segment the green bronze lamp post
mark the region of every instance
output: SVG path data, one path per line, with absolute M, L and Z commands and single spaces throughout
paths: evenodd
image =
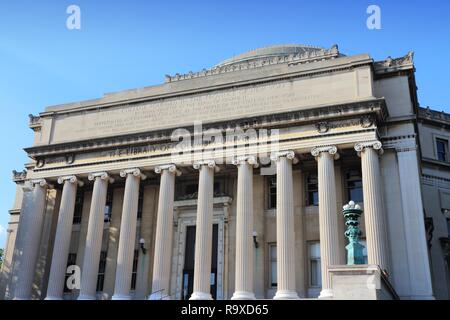
M 364 246 L 359 243 L 359 237 L 361 236 L 361 232 L 359 228 L 359 222 L 358 220 L 361 215 L 363 211 L 360 206 L 353 201 L 351 201 L 343 207 L 343 214 L 346 221 L 347 230 L 345 231 L 345 235 L 348 239 L 350 243 L 346 246 L 347 254 L 347 265 L 356 265 L 365 263 L 364 258 L 363 252 Z

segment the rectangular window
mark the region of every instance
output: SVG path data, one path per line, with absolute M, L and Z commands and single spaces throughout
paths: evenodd
M 135 290 L 136 286 L 137 276 L 137 270 L 138 264 L 139 250 L 135 250 L 134 253 L 133 265 L 132 272 L 131 289 L 131 290 Z
M 276 176 L 273 176 L 268 178 L 268 209 L 275 209 L 276 207 L 277 190 L 276 187 Z
M 98 274 L 96 291 L 98 292 L 102 292 L 103 290 L 105 275 L 106 265 L 107 251 L 101 251 L 99 265 L 99 269 Z
M 310 283 L 310 287 L 321 287 L 322 285 L 321 272 L 321 265 L 320 246 L 320 242 L 311 242 L 313 243 L 309 243 L 308 249 L 309 253 Z
M 84 196 L 84 189 L 81 188 L 77 190 L 77 194 L 76 196 L 74 213 L 73 220 L 73 224 L 81 224 L 83 206 Z
M 318 193 L 318 181 L 317 174 L 315 173 L 309 173 L 308 175 L 307 173 L 306 186 L 306 190 L 307 194 L 306 201 L 307 201 L 306 205 L 309 206 L 316 206 L 319 204 Z
M 71 266 L 72 265 L 76 265 L 76 260 L 77 254 L 75 253 L 69 253 L 67 263 L 67 267 Z M 70 275 L 70 274 L 65 273 L 64 288 L 64 293 L 68 293 L 72 291 L 72 290 L 67 287 L 67 281 Z
M 109 189 L 107 193 L 105 208 L 104 215 L 104 222 L 109 222 L 111 219 L 112 212 L 113 196 L 113 190 L 111 189 Z
M 359 170 L 348 170 L 345 175 L 345 181 L 346 185 L 345 185 L 347 192 L 347 199 L 348 201 L 352 200 L 356 203 L 360 203 L 363 202 L 363 196 L 362 179 L 361 174 Z
M 269 269 L 270 274 L 269 278 L 270 280 L 270 286 L 273 287 L 277 287 L 277 248 L 276 244 L 269 244 L 269 265 L 270 271 Z
M 138 208 L 137 215 L 137 219 L 141 219 L 142 218 L 143 206 L 143 194 L 144 188 L 141 187 L 139 191 Z
M 448 147 L 448 141 L 443 139 L 436 139 L 436 143 L 437 157 L 439 161 L 447 161 Z

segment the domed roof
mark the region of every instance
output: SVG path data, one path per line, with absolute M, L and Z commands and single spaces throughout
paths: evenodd
M 300 45 L 289 44 L 287 45 L 277 45 L 260 48 L 246 52 L 225 60 L 215 66 L 216 67 L 224 66 L 232 64 L 251 60 L 256 59 L 266 58 L 275 56 L 288 55 L 292 54 L 295 55 L 302 55 L 306 53 L 316 53 L 321 52 L 323 53 L 326 49 L 319 47 Z

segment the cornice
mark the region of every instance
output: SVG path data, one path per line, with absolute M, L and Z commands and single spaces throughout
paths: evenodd
M 419 107 L 418 110 L 418 119 L 423 121 L 441 125 L 450 126 L 450 114 L 447 113 L 443 111 L 440 112 L 435 110 L 430 109 L 430 107 L 424 108 Z
M 377 75 L 395 72 L 414 69 L 414 64 L 413 60 L 414 56 L 414 52 L 410 51 L 407 55 L 399 58 L 393 58 L 389 57 L 382 61 L 374 62 L 374 70 Z
M 231 121 L 223 122 L 214 122 L 203 125 L 204 131 L 214 127 L 224 132 L 239 127 L 245 130 L 252 128 L 258 129 L 285 126 L 289 126 L 314 123 L 320 123 L 322 127 L 318 128 L 320 133 L 326 132 L 331 128 L 337 126 L 329 122 L 332 119 L 342 120 L 351 117 L 361 117 L 359 121 L 363 128 L 371 125 L 374 119 L 370 118 L 372 114 L 379 123 L 384 122 L 388 115 L 386 104 L 384 99 L 375 99 L 349 103 L 281 113 L 277 114 L 270 114 Z M 108 149 L 133 145 L 153 144 L 170 142 L 173 128 L 162 130 L 102 138 L 76 141 L 56 144 L 36 146 L 24 148 L 30 158 L 36 159 L 47 156 L 60 155 L 66 158 L 69 165 L 73 158 L 73 154 L 83 152 Z M 188 130 L 193 128 L 192 127 L 184 127 Z
M 175 76 L 166 75 L 165 78 L 166 83 L 191 79 L 195 78 L 204 77 L 243 70 L 246 70 L 265 67 L 270 65 L 285 64 L 289 66 L 300 64 L 311 63 L 330 59 L 334 59 L 340 56 L 337 44 L 328 49 L 323 49 L 308 51 L 302 53 L 292 54 L 281 54 L 269 57 L 265 57 L 248 59 L 246 61 L 230 63 L 222 65 L 215 66 L 209 69 L 204 69 L 199 72 L 190 72 L 186 74 L 181 74 L 177 73 Z

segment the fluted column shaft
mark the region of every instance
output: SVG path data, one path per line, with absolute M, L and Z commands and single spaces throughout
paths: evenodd
M 293 195 L 293 186 L 292 165 L 293 161 L 296 161 L 294 152 L 293 151 L 282 152 L 272 155 L 272 160 L 276 161 L 277 173 L 277 206 L 276 210 L 277 250 L 277 291 L 274 299 L 299 299 L 296 291 L 295 270 L 295 241 Z
M 337 209 L 335 179 L 334 159 L 338 159 L 337 148 L 333 146 L 329 147 L 320 147 L 312 149 L 312 154 L 316 157 L 318 164 L 318 186 L 319 208 L 320 247 L 322 284 L 322 289 L 319 298 L 329 298 L 333 296 L 331 282 L 331 278 L 328 272 L 328 266 L 339 265 L 339 248 L 337 216 Z
M 19 259 L 19 263 L 17 277 L 17 283 L 15 288 L 14 299 L 17 300 L 27 300 L 31 299 L 31 293 L 39 249 L 40 240 L 43 226 L 45 205 L 46 201 L 47 182 L 44 179 L 31 182 L 33 188 L 30 201 L 25 202 L 21 210 L 21 215 L 20 222 L 22 225 L 20 234 L 22 246 L 22 254 Z
M 119 174 L 126 179 L 120 232 L 115 283 L 114 294 L 112 298 L 114 300 L 130 300 L 131 298 L 130 293 L 133 261 L 134 255 L 136 235 L 137 214 L 139 195 L 139 190 L 140 178 L 145 179 L 145 176 L 141 174 L 139 169 L 124 170 Z
M 163 299 L 169 296 L 170 290 L 170 268 L 172 252 L 173 226 L 173 212 L 174 198 L 175 176 L 180 174 L 175 165 L 168 165 L 155 168 L 155 172 L 161 174 L 156 231 L 154 259 L 152 287 L 152 293 L 149 299 Z
M 365 222 L 368 263 L 378 265 L 383 270 L 388 270 L 388 259 L 387 240 L 384 207 L 381 184 L 381 174 L 379 160 L 379 155 L 382 151 L 382 144 L 378 142 L 362 143 L 355 145 L 355 149 L 359 152 L 361 159 L 364 205 L 364 212 Z
M 80 293 L 78 299 L 81 300 L 96 300 L 96 289 L 99 266 L 103 236 L 104 216 L 107 195 L 107 191 L 109 178 L 108 174 L 104 172 L 89 175 L 89 180 L 94 182 L 88 225 L 82 270 L 81 285 Z
M 255 157 L 239 157 L 233 163 L 238 166 L 237 197 L 236 235 L 236 260 L 235 291 L 231 300 L 246 300 L 255 299 L 253 284 L 253 266 L 254 252 L 252 235 L 253 237 L 253 167 L 257 165 Z
M 47 292 L 46 300 L 61 300 L 63 296 L 65 273 L 66 275 L 67 261 L 69 252 L 75 204 L 77 188 L 78 184 L 80 183 L 75 176 L 67 176 L 58 179 L 58 183 L 63 184 L 63 188 L 56 231 L 50 271 Z
M 212 257 L 212 231 L 213 227 L 212 223 L 213 213 L 213 199 L 214 177 L 214 172 L 215 164 L 213 160 L 209 162 L 204 162 L 194 165 L 195 168 L 200 170 L 199 177 L 198 202 L 197 207 L 196 233 L 195 244 L 195 253 L 194 274 L 193 293 L 189 300 L 212 300 L 210 289 L 211 261 Z
M 408 267 L 410 282 L 415 284 L 411 286 L 411 299 L 416 299 L 423 300 L 434 299 L 429 257 L 424 217 L 419 164 L 416 142 L 413 140 L 409 145 L 397 147 L 397 155 L 399 170 L 403 221 L 405 228 L 405 238 L 408 261 Z

